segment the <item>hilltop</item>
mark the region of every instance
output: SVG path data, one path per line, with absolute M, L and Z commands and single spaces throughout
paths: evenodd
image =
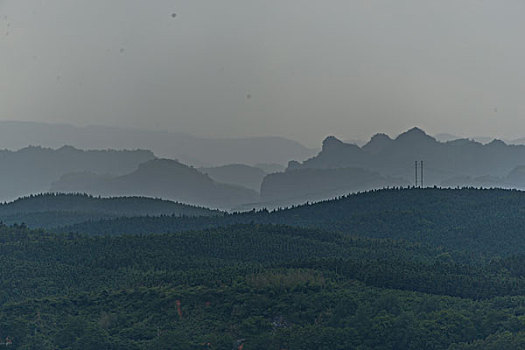
M 241 223 L 263 223 L 280 224 L 336 230 L 351 235 L 379 238 L 401 239 L 446 247 L 450 249 L 464 249 L 485 254 L 497 254 L 504 255 L 525 252 L 525 217 L 524 212 L 525 192 L 512 190 L 467 188 L 463 189 L 418 188 L 414 189 L 395 188 L 358 193 L 332 200 L 298 206 L 287 209 L 230 214 L 218 217 L 202 218 L 173 218 L 169 217 L 147 218 L 127 218 L 85 223 L 67 227 L 62 230 L 91 234 L 146 234 L 152 232 L 180 232 L 190 230 L 225 226 Z
M 202 216 L 219 215 L 220 212 L 208 209 L 160 199 L 141 197 L 95 197 L 84 194 L 45 193 L 21 198 L 14 201 L 0 204 L 0 220 L 6 224 L 23 223 L 31 227 L 50 228 L 87 221 L 122 217 L 143 216 L 158 216 L 162 215 L 175 216 Z

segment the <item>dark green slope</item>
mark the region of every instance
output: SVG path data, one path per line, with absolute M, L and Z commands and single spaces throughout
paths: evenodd
M 95 197 L 84 194 L 73 194 L 47 193 L 20 198 L 12 202 L 0 204 L 0 220 L 7 224 L 24 223 L 31 227 L 50 228 L 88 221 L 121 217 L 142 216 L 158 216 L 162 215 L 179 216 L 204 216 L 219 215 L 219 211 L 188 205 L 166 200 L 143 197 L 115 197 L 109 198 Z
M 352 195 L 335 200 L 320 202 L 272 212 L 267 211 L 233 214 L 210 218 L 175 218 L 169 217 L 147 218 L 127 218 L 84 223 L 67 227 L 62 230 L 92 234 L 139 234 L 173 232 L 223 226 L 239 223 L 268 223 L 321 228 L 328 230 L 336 230 L 352 235 L 381 238 L 402 239 L 430 244 L 456 250 L 468 250 L 474 252 L 488 254 L 506 254 L 525 253 L 525 192 L 510 190 L 450 189 L 427 188 L 423 189 L 388 189 L 368 192 Z
M 344 349 L 437 349 L 480 349 L 479 344 L 491 343 L 502 335 L 515 338 L 516 347 L 494 347 L 490 349 L 522 349 L 524 329 L 522 324 L 523 298 L 478 301 L 369 287 L 358 282 L 336 283 L 322 278 L 310 271 L 286 271 L 272 274 L 274 280 L 261 273 L 245 277 L 236 284 L 218 288 L 177 286 L 173 288 L 141 288 L 40 299 L 29 299 L 21 303 L 7 304 L 0 308 L 2 332 L 8 334 L 24 349 L 80 349 L 84 350 L 113 349 L 153 349 L 160 350 L 213 349 L 230 350 L 242 340 L 245 349 L 269 350 Z M 465 346 L 469 342 L 477 342 L 478 347 Z M 181 315 L 176 309 L 180 301 Z
M 509 275 L 509 265 L 516 266 L 519 261 L 501 260 L 487 262 L 460 252 L 453 252 L 409 242 L 350 237 L 344 234 L 319 230 L 255 224 L 173 234 L 95 237 L 50 234 L 21 227 L 0 226 L 0 336 L 14 338 L 13 349 L 204 349 L 209 341 L 214 349 L 230 349 L 237 340 L 244 339 L 245 349 L 446 349 L 453 344 L 492 341 L 507 331 L 516 343 L 525 328 L 522 317 L 525 312 L 525 279 Z

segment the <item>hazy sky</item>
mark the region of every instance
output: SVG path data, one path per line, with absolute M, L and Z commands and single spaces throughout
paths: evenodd
M 0 0 L 0 119 L 116 125 L 180 131 L 209 136 L 281 135 L 316 147 L 327 134 L 344 138 L 367 138 L 379 130 L 394 135 L 412 126 L 418 126 L 430 133 L 451 132 L 464 136 L 487 135 L 510 138 L 525 136 L 525 40 L 524 1 L 416 0 L 375 1 L 371 0 L 205 0 Z

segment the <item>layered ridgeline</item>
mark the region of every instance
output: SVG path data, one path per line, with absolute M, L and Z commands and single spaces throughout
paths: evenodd
M 88 221 L 124 217 L 149 216 L 201 216 L 220 215 L 219 211 L 188 205 L 166 200 L 142 197 L 121 197 L 107 198 L 95 197 L 84 194 L 67 194 L 49 193 L 24 197 L 11 202 L 0 204 L 0 220 L 6 224 L 24 224 L 30 227 L 50 228 Z
M 211 179 L 208 175 L 204 174 L 193 168 L 174 160 L 164 159 L 155 159 L 139 165 L 137 169 L 127 174 L 119 176 L 101 175 L 90 172 L 84 172 L 72 173 L 64 175 L 50 187 L 52 192 L 78 192 L 104 196 L 142 196 L 160 198 L 178 201 L 184 203 L 215 208 L 229 208 L 244 204 L 258 201 L 259 197 L 257 192 L 240 186 L 219 183 Z
M 51 183 L 66 173 L 84 171 L 90 171 L 101 174 L 109 174 L 120 175 L 128 173 L 136 169 L 140 164 L 155 158 L 152 152 L 143 150 L 126 151 L 104 150 L 94 150 L 85 151 L 66 146 L 56 149 L 37 147 L 27 147 L 16 151 L 0 150 L 0 200 L 4 201 L 35 193 L 47 192 Z
M 205 174 L 209 175 L 215 181 L 227 184 L 235 185 L 239 185 L 253 190 L 259 192 L 263 180 L 267 173 L 261 168 L 254 166 L 250 166 L 243 164 L 229 164 L 227 165 L 212 167 L 207 167 L 199 168 L 198 170 Z
M 414 161 L 424 160 L 424 180 L 426 185 L 499 187 L 516 188 L 525 188 L 525 173 L 521 167 L 525 164 L 525 145 L 508 145 L 498 139 L 486 144 L 466 139 L 460 139 L 441 143 L 420 129 L 414 128 L 393 139 L 384 134 L 377 134 L 367 143 L 361 147 L 343 142 L 333 137 L 329 137 L 324 140 L 321 152 L 316 156 L 301 163 L 294 161 L 290 162 L 286 172 L 268 176 L 264 179 L 261 189 L 261 197 L 263 201 L 275 202 L 280 200 L 284 202 L 292 200 L 297 203 L 302 200 L 323 199 L 331 198 L 334 194 L 342 194 L 357 190 L 380 188 L 384 186 L 395 186 L 414 183 Z
M 96 237 L 50 234 L 21 227 L 0 226 L 0 300 L 1 336 L 13 340 L 13 348 L 28 349 L 230 349 L 235 348 L 279 350 L 286 349 L 487 349 L 522 348 L 525 344 L 525 327 L 523 320 L 525 285 L 523 260 L 521 256 L 505 258 L 475 257 L 468 251 L 460 252 L 400 241 L 352 237 L 346 234 L 322 230 L 251 224 L 183 233 L 142 236 Z
M 220 183 L 195 169 L 174 160 L 159 159 L 150 151 L 141 150 L 127 151 L 105 150 L 80 150 L 67 145 L 57 149 L 51 149 L 39 147 L 29 147 L 16 151 L 0 150 L 0 201 L 11 201 L 21 197 L 44 192 L 83 193 L 100 196 L 140 196 L 166 199 L 192 205 L 227 209 L 259 200 L 258 192 L 238 185 Z M 240 171 L 234 181 L 245 175 Z M 262 170 L 253 168 L 259 175 Z
M 270 174 L 265 177 L 261 186 L 261 203 L 258 207 L 270 207 L 287 206 L 305 202 L 306 201 L 317 201 L 357 192 L 381 188 L 396 186 L 408 186 L 409 182 L 401 178 L 387 177 L 380 175 L 379 173 L 360 168 L 312 169 L 289 170 L 285 172 Z
M 510 190 L 448 189 L 427 188 L 423 189 L 393 189 L 373 191 L 351 195 L 337 199 L 270 212 L 265 211 L 231 214 L 207 218 L 173 218 L 169 217 L 147 218 L 127 218 L 84 223 L 67 227 L 60 230 L 67 232 L 77 232 L 95 235 L 100 234 L 142 234 L 168 232 L 180 232 L 190 230 L 225 226 L 241 223 L 267 223 L 319 228 L 340 231 L 347 234 L 378 238 L 402 239 L 445 247 L 452 249 L 466 249 L 484 254 L 491 253 L 504 255 L 525 252 L 525 192 Z
M 179 132 L 157 131 L 101 126 L 91 126 L 81 127 L 72 125 L 13 121 L 0 121 L 0 148 L 17 149 L 30 144 L 56 148 L 65 144 L 84 149 L 100 148 L 107 149 L 132 149 L 139 148 L 151 150 L 158 156 L 173 159 L 180 159 L 182 162 L 196 166 L 211 166 L 234 163 L 252 164 L 261 163 L 272 163 L 285 164 L 291 159 L 305 159 L 314 155 L 317 151 L 308 148 L 295 141 L 280 137 L 228 138 L 213 138 L 197 137 Z

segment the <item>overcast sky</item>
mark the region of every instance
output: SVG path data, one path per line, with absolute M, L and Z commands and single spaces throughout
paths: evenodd
M 487 135 L 510 138 L 525 136 L 525 20 L 525 2 L 521 0 L 496 1 L 482 0 L 394 0 L 390 1 L 358 0 L 179 0 L 0 0 L 0 119 L 63 122 L 82 125 L 100 124 L 180 131 L 207 136 L 237 136 L 276 135 L 288 137 L 316 147 L 326 135 L 365 139 L 379 131 L 393 135 L 417 125 L 430 133 L 450 132 L 464 136 Z

